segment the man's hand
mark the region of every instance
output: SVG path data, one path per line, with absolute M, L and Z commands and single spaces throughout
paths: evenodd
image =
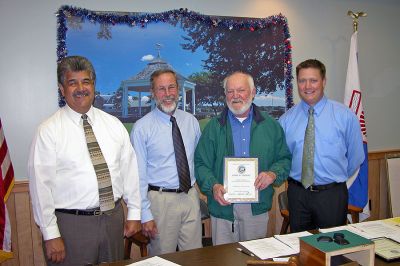
M 45 245 L 46 253 L 48 260 L 52 262 L 53 263 L 60 263 L 64 261 L 66 255 L 64 242 L 63 241 L 61 237 L 52 239 L 45 241 Z
M 276 178 L 276 174 L 270 171 L 266 172 L 260 172 L 254 183 L 256 189 L 261 190 L 265 189 L 267 187 L 274 182 Z
M 140 220 L 127 220 L 124 227 L 124 235 L 125 237 L 129 237 L 133 235 L 141 230 L 141 224 Z
M 154 220 L 151 220 L 142 224 L 142 231 L 143 235 L 152 239 L 154 239 L 156 235 L 157 233 L 158 235 L 158 230 L 156 224 Z
M 231 203 L 225 200 L 224 195 L 226 192 L 223 186 L 224 185 L 219 184 L 215 184 L 213 187 L 213 194 L 214 198 L 220 205 L 225 206 L 231 204 Z

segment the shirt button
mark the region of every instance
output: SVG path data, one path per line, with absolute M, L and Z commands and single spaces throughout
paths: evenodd
M 247 152 L 243 152 L 244 156 L 246 153 Z
M 244 138 L 241 140 L 246 141 L 246 139 Z

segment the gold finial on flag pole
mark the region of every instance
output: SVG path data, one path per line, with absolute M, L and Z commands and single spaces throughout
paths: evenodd
M 358 29 L 358 18 L 361 17 L 366 17 L 367 15 L 367 13 L 365 12 L 354 12 L 350 10 L 347 13 L 348 16 L 352 17 L 353 21 L 353 30 L 355 33 Z

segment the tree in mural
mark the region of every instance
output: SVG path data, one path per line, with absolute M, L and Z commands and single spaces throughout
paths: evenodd
M 183 49 L 194 51 L 201 47 L 208 54 L 208 58 L 204 62 L 204 69 L 208 70 L 212 78 L 209 84 L 215 89 L 221 87 L 221 82 L 228 74 L 238 70 L 244 71 L 250 73 L 254 78 L 258 92 L 268 94 L 284 88 L 284 50 L 282 46 L 284 38 L 280 24 L 267 29 L 247 30 L 230 29 L 225 27 L 212 27 L 204 22 L 182 19 L 182 28 L 187 32 L 187 36 L 182 36 L 184 42 L 182 45 Z
M 196 83 L 196 103 L 202 106 L 209 106 L 213 111 L 215 116 L 219 112 L 225 101 L 224 98 L 224 93 L 219 81 L 209 72 L 197 72 L 190 75 L 188 79 Z

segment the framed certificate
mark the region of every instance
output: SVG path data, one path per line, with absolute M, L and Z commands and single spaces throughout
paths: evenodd
M 224 187 L 226 191 L 224 195 L 226 200 L 232 203 L 252 203 L 260 201 L 258 198 L 259 194 L 254 185 L 256 179 L 258 175 L 258 158 L 234 158 L 226 157 L 224 160 Z

